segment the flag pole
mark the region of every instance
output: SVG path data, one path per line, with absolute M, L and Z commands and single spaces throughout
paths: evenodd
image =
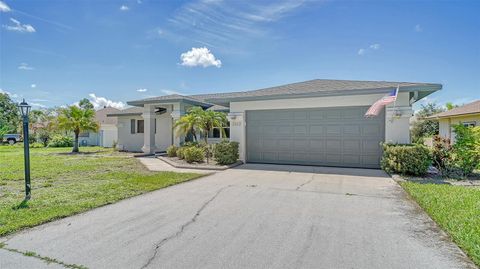
M 393 122 L 394 118 L 396 111 L 395 113 L 396 105 L 396 100 L 398 97 L 399 89 L 399 85 L 398 83 L 397 88 L 395 93 L 396 99 L 395 97 L 394 104 L 392 113 L 391 120 L 389 121 Z

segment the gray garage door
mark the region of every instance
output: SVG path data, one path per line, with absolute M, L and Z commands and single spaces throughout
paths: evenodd
M 385 117 L 384 113 L 374 118 L 365 119 L 363 116 L 369 107 L 337 107 L 335 108 L 293 109 L 279 110 L 269 110 L 247 111 L 247 162 L 315 165 L 370 168 L 378 168 L 382 151 L 379 143 L 384 141 L 384 131 Z

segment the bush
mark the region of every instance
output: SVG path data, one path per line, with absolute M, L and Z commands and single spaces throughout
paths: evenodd
M 461 124 L 453 126 L 455 132 L 455 136 L 456 140 L 453 146 L 453 162 L 454 166 L 461 170 L 463 174 L 463 176 L 467 176 L 472 173 L 475 168 L 477 167 L 480 161 L 480 127 L 466 127 Z
M 184 159 L 184 154 L 185 150 L 189 147 L 181 147 L 179 148 L 178 148 L 176 152 L 176 156 L 181 159 Z
M 31 148 L 43 148 L 45 147 L 43 143 L 35 142 L 31 144 L 30 147 Z
M 433 137 L 433 146 L 432 153 L 433 165 L 440 171 L 442 175 L 447 175 L 451 167 L 452 159 L 452 148 L 450 143 L 450 139 L 441 137 L 437 135 Z
M 431 154 L 428 148 L 422 145 L 414 144 L 416 145 L 405 145 L 383 144 L 383 150 L 384 148 L 383 156 L 381 161 L 381 165 L 382 169 L 389 173 L 395 173 L 413 175 L 422 175 L 426 173 L 431 163 Z
M 184 151 L 184 156 L 185 160 L 189 163 L 196 162 L 203 162 L 205 158 L 205 152 L 203 148 L 197 147 L 186 147 Z
M 175 157 L 177 156 L 177 152 L 178 148 L 174 145 L 172 145 L 168 147 L 166 151 L 168 156 L 171 157 Z
M 225 140 L 215 145 L 214 151 L 214 156 L 215 160 L 218 164 L 225 165 L 231 164 L 236 162 L 238 160 L 239 156 L 239 143 L 237 142 L 230 142 Z
M 54 135 L 50 141 L 48 145 L 48 147 L 72 147 L 73 145 L 73 137 L 69 136 L 59 135 Z

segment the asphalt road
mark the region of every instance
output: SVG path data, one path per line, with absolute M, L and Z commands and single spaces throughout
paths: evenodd
M 0 240 L 11 250 L 0 249 L 0 268 L 60 268 L 64 266 L 84 266 L 90 268 L 370 268 L 476 268 L 471 262 L 404 192 L 397 184 L 381 171 L 373 170 L 264 165 L 245 165 L 190 182 L 181 184 L 37 227 Z M 27 257 L 12 250 L 23 253 L 34 252 L 38 257 Z M 48 264 L 46 259 L 56 259 Z

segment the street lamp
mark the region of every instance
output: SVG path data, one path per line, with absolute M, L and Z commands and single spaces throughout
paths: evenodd
M 18 105 L 22 115 L 23 123 L 23 128 L 24 150 L 24 154 L 25 176 L 25 191 L 26 193 L 25 200 L 29 200 L 31 197 L 30 171 L 30 167 L 29 146 L 29 134 L 28 129 L 29 131 L 28 117 L 30 110 L 31 106 L 26 103 L 24 98 L 23 101 Z

